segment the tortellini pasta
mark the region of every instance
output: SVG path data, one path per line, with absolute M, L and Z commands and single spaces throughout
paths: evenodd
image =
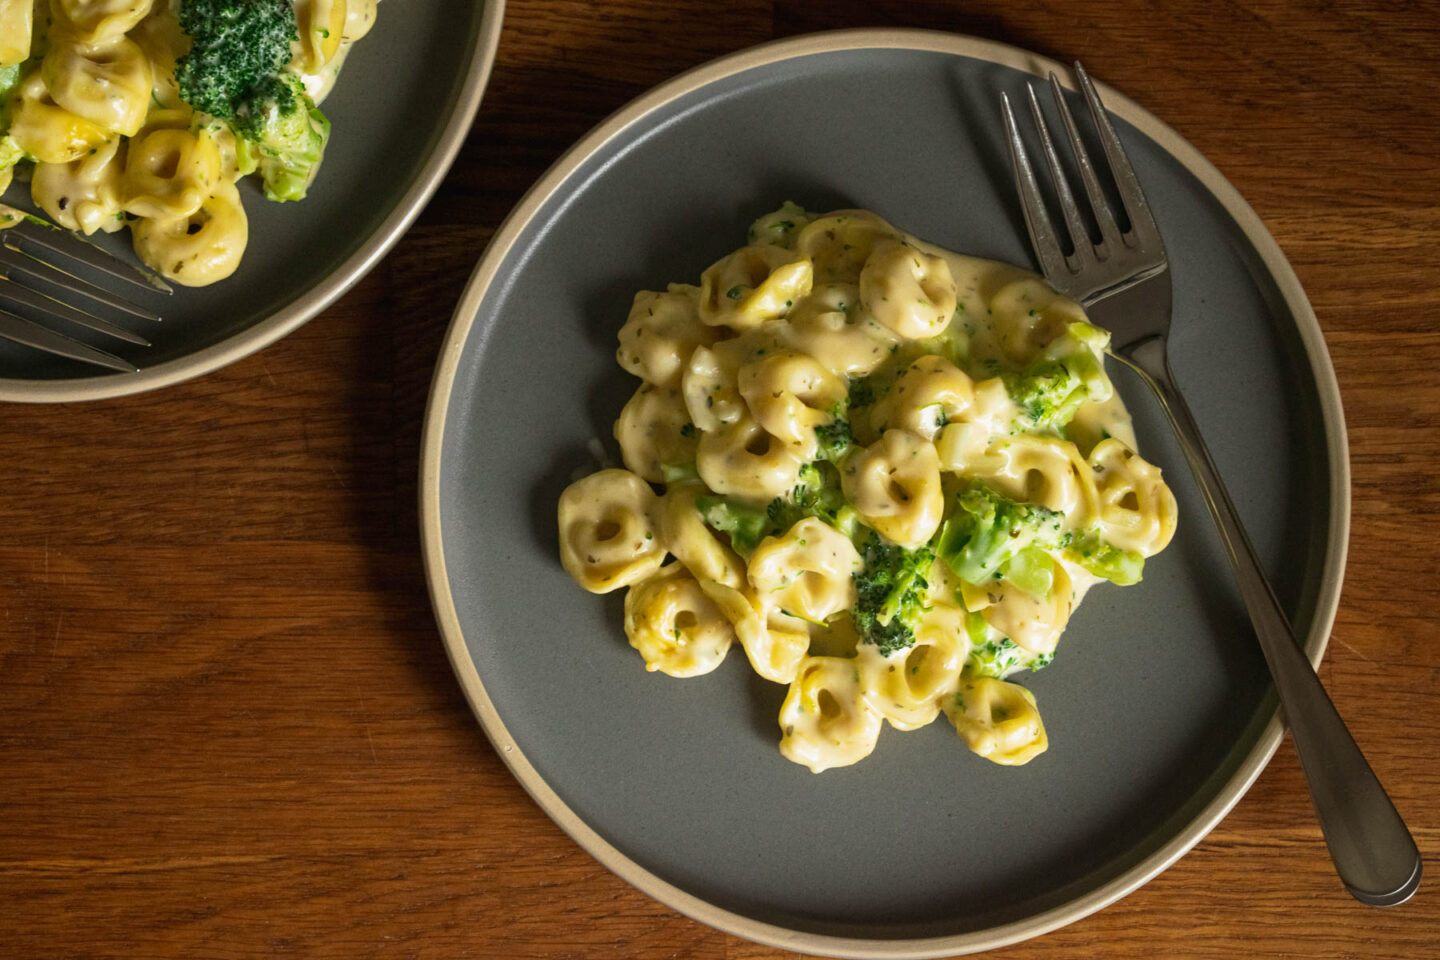
M 251 32 L 224 21 L 231 37 L 267 33 L 279 72 L 241 90 L 232 90 L 225 57 L 217 55 L 210 79 L 187 89 L 199 107 L 186 102 L 176 70 L 197 45 L 184 29 L 200 32 L 223 17 L 203 11 L 182 25 L 187 6 L 155 0 L 0 0 L 0 118 L 8 117 L 8 126 L 0 130 L 0 194 L 12 185 L 15 164 L 35 166 L 28 179 L 32 202 L 60 226 L 89 235 L 131 226 L 135 255 L 166 279 L 192 287 L 214 283 L 236 271 L 248 242 L 248 224 L 237 183 L 258 170 L 271 200 L 301 199 L 319 166 L 329 134 L 329 122 L 315 107 L 333 83 L 350 45 L 368 33 L 376 19 L 376 0 L 291 0 L 290 6 L 239 5 L 268 24 Z M 223 100 L 207 100 L 211 89 L 226 89 Z M 218 0 L 190 0 L 193 6 Z
M 816 772 L 855 763 L 875 750 L 882 727 L 916 730 L 944 714 L 972 752 L 1001 765 L 1025 764 L 1049 744 L 1033 694 L 1008 676 L 1049 665 L 1076 605 L 1100 579 L 1130 585 L 1175 533 L 1176 504 L 1157 467 L 1139 457 L 1123 406 L 1103 369 L 1106 334 L 1088 323 L 1081 308 L 1018 268 L 948 253 L 900 232 L 872 212 L 842 211 L 816 217 L 789 203 L 753 223 L 745 246 L 702 271 L 700 283 L 638 293 L 619 333 L 617 361 L 642 382 L 614 426 L 626 470 L 606 469 L 574 482 L 560 498 L 561 564 L 584 588 L 599 593 L 627 586 L 624 630 L 649 670 L 684 678 L 714 671 L 737 639 L 756 674 L 789 687 L 779 715 L 781 755 Z
M 662 672 L 675 677 L 693 677 L 712 671 L 722 662 L 734 638 L 733 629 L 695 579 L 680 563 L 674 563 L 630 587 L 625 598 L 625 630 L 631 644 L 643 657 L 649 670 Z

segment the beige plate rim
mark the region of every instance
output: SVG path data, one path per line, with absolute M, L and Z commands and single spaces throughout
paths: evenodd
M 993 949 L 1046 933 L 1097 911 L 1151 880 L 1201 840 L 1242 797 L 1274 754 L 1284 732 L 1278 709 L 1237 771 L 1204 809 L 1169 842 L 1121 875 L 1063 905 L 1016 922 L 964 934 L 908 939 L 871 939 L 830 936 L 763 923 L 700 899 L 653 875 L 608 843 L 560 799 L 515 744 L 489 697 L 465 645 L 444 561 L 439 497 L 440 465 L 447 408 L 463 350 L 479 307 L 513 244 L 550 196 L 593 153 L 628 126 L 675 99 L 723 78 L 776 61 L 835 51 L 886 48 L 946 53 L 988 61 L 1045 77 L 1052 71 L 1064 77 L 1069 71 L 1055 60 L 998 42 L 927 30 L 866 28 L 812 34 L 768 43 L 707 63 L 658 86 L 610 116 L 575 145 L 538 180 L 498 230 L 476 266 L 456 310 L 437 363 L 424 426 L 420 470 L 421 539 L 429 589 L 446 650 L 470 704 L 494 748 L 529 794 L 566 833 L 609 869 L 659 902 L 720 930 L 781 948 L 839 957 L 909 960 Z M 1336 612 L 1348 541 L 1350 494 L 1348 447 L 1338 386 L 1318 322 L 1291 266 L 1255 212 L 1221 173 L 1174 130 L 1114 89 L 1098 83 L 1109 109 L 1152 138 L 1185 166 L 1229 212 L 1262 259 L 1296 320 L 1317 386 L 1328 446 L 1331 520 L 1314 625 L 1305 647 L 1312 664 L 1320 663 Z
M 114 398 L 170 386 L 209 373 L 247 357 L 293 332 L 340 298 L 377 265 L 412 224 L 440 184 L 463 145 L 481 101 L 495 59 L 505 10 L 505 0 L 487 0 L 476 42 L 476 51 L 436 147 L 398 203 L 360 249 L 296 301 L 251 327 L 203 350 L 132 373 L 61 380 L 31 380 L 0 378 L 0 401 L 55 403 Z

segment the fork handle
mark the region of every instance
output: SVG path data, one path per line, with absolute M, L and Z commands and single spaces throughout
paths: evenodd
M 1210 512 L 1217 525 L 1266 661 L 1271 671 L 1333 863 L 1349 893 L 1373 907 L 1404 903 L 1419 886 L 1422 868 L 1420 855 L 1412 836 L 1339 715 L 1302 650 L 1265 575 L 1193 417 L 1172 379 L 1163 338 L 1157 337 L 1128 346 L 1117 358 L 1140 374 L 1157 395 L 1177 435 Z

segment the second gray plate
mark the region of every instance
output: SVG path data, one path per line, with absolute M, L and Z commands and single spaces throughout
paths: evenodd
M 887 730 L 870 759 L 816 776 L 778 755 L 776 714 L 785 690 L 755 678 L 738 655 L 706 677 L 682 681 L 647 672 L 622 635 L 619 595 L 597 598 L 578 590 L 558 564 L 554 503 L 637 384 L 614 364 L 615 336 L 636 290 L 695 280 L 707 265 L 742 242 L 750 219 L 789 198 L 811 209 L 863 207 L 949 249 L 1017 263 L 1031 262 L 1004 151 L 997 97 L 1060 65 L 999 44 L 922 31 L 855 31 L 788 40 L 720 60 L 664 85 L 601 125 L 542 179 L 495 237 L 457 310 L 433 388 L 423 455 L 423 531 L 431 588 L 447 648 L 471 703 L 497 749 L 546 811 L 604 864 L 655 897 L 712 925 L 768 943 L 838 956 L 932 956 L 992 948 L 1066 924 L 1136 888 L 1200 840 L 1251 784 L 1281 738 L 1272 687 L 1206 512 L 1158 409 L 1137 383 L 1116 371 L 1146 455 L 1163 466 L 1181 504 L 1180 534 L 1133 589 L 1097 588 L 1077 614 L 1050 668 L 1023 679 L 1040 700 L 1051 749 L 1025 768 L 1000 768 L 970 755 L 944 721 L 907 735 Z M 1174 367 L 1286 609 L 1318 661 L 1336 607 L 1348 522 L 1348 473 L 1338 393 L 1315 319 L 1285 259 L 1241 197 L 1192 147 L 1117 91 L 1103 89 L 1169 248 L 1175 281 Z
M 51 402 L 119 396 L 161 387 L 207 373 L 259 350 L 295 329 L 340 297 L 383 257 L 413 221 L 441 181 L 462 144 L 488 79 L 503 18 L 503 0 L 469 3 L 456 0 L 406 0 L 381 4 L 373 31 L 357 44 L 323 109 L 332 122 L 332 135 L 321 170 L 303 203 L 267 203 L 252 176 L 240 184 L 250 227 L 250 242 L 238 271 L 225 280 L 204 288 L 177 288 L 172 297 L 137 295 L 165 318 L 158 324 L 128 319 L 124 323 L 154 344 L 145 349 L 79 330 L 63 331 L 124 357 L 141 368 L 138 373 L 113 373 L 0 340 L 0 400 Z M 95 238 L 96 242 L 131 260 L 129 231 Z M 27 203 L 29 187 L 17 181 L 6 194 L 13 202 Z

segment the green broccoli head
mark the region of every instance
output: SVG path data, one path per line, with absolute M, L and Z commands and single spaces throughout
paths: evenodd
M 782 535 L 802 519 L 815 516 L 851 537 L 858 526 L 858 517 L 845 500 L 840 488 L 838 474 L 831 466 L 822 461 L 801 467 L 796 485 L 788 497 L 778 497 L 762 507 L 714 494 L 697 497 L 696 505 L 704 522 L 713 529 L 727 534 L 735 551 L 747 559 L 765 537 Z
M 978 585 L 994 578 L 1008 562 L 1029 548 L 1053 549 L 1061 541 L 1063 520 L 1060 514 L 1035 504 L 1018 503 L 995 492 L 982 484 L 973 484 L 957 496 L 956 507 L 942 525 L 936 543 L 937 552 L 959 578 Z
M 224 119 L 233 118 L 240 103 L 257 85 L 276 74 L 291 57 L 291 42 L 298 39 L 296 15 L 291 0 L 182 0 L 179 11 L 180 27 L 192 40 L 191 50 L 177 60 L 175 76 L 181 96 L 194 110 Z
M 330 123 L 309 97 L 298 77 L 287 72 L 265 78 L 249 92 L 237 107 L 233 123 L 237 133 L 252 144 L 268 198 L 277 202 L 303 199 L 323 156 L 330 132 Z
M 1065 551 L 1065 558 L 1076 563 L 1092 574 L 1122 586 L 1133 585 L 1141 580 L 1144 566 L 1144 557 L 1137 552 L 1124 550 L 1104 540 L 1097 531 L 1092 530 L 1073 539 Z
M 1069 325 L 1065 334 L 1050 343 L 1042 354 L 1021 372 L 1002 374 L 1009 395 L 1019 408 L 1027 429 L 1061 429 L 1073 419 L 1080 405 L 1088 401 L 1103 401 L 1111 396 L 1113 388 L 1099 357 L 1108 343 L 1108 333 L 1089 324 L 1076 322 Z
M 862 552 L 863 567 L 853 576 L 858 596 L 851 617 L 864 642 L 872 644 L 883 654 L 888 655 L 913 645 L 915 628 L 929 604 L 930 575 L 936 554 L 926 546 L 911 551 L 888 542 L 873 533 L 865 542 Z
M 816 427 L 816 434 L 818 445 L 818 451 L 821 457 L 836 464 L 854 443 L 853 435 L 845 404 L 840 403 L 829 411 L 832 418 L 830 423 Z
M 698 496 L 694 502 L 704 522 L 713 529 L 728 535 L 733 549 L 742 557 L 748 559 L 764 538 L 769 535 L 774 526 L 766 509 L 718 495 Z

